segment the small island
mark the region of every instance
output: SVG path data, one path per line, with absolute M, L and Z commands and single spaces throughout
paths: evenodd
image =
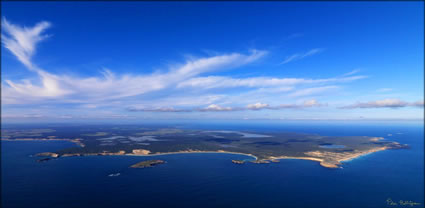
M 243 164 L 246 162 L 242 160 L 232 160 L 232 163 L 237 164 Z
M 130 166 L 132 168 L 144 168 L 151 167 L 155 166 L 159 164 L 163 164 L 166 162 L 162 160 L 146 160 L 148 161 L 143 161 Z
M 261 164 L 268 164 L 271 162 L 267 160 L 254 160 L 256 161 L 251 161 L 252 163 Z

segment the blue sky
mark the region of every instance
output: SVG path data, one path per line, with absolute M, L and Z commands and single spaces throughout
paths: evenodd
M 423 119 L 424 83 L 424 2 L 137 2 L 2 2 L 2 81 L 2 120 L 10 121 L 102 120 L 205 119 L 305 119 L 309 120 L 404 119 Z

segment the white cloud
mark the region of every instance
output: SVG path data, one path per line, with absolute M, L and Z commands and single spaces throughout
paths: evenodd
M 4 17 L 2 26 L 5 32 L 2 35 L 3 45 L 23 63 L 29 69 L 36 72 L 39 78 L 40 84 L 36 84 L 28 80 L 21 80 L 21 82 L 6 80 L 7 85 L 2 85 L 2 99 L 4 99 L 4 104 L 13 104 L 40 101 L 46 101 L 46 97 L 50 101 L 55 100 L 67 102 L 89 102 L 115 99 L 138 95 L 167 88 L 173 86 L 182 81 L 207 72 L 238 67 L 255 61 L 266 55 L 268 51 L 252 50 L 247 54 L 235 53 L 218 55 L 210 57 L 188 60 L 182 65 L 171 67 L 169 71 L 165 73 L 156 73 L 148 75 L 134 75 L 130 74 L 116 75 L 112 71 L 105 69 L 102 77 L 89 77 L 85 78 L 62 75 L 56 75 L 48 72 L 36 66 L 31 62 L 31 58 L 34 54 L 36 50 L 36 44 L 47 37 L 41 33 L 51 25 L 47 22 L 41 22 L 30 28 L 23 27 L 9 23 Z
M 307 108 L 316 107 L 320 107 L 327 106 L 327 104 L 324 104 L 320 103 L 315 99 L 310 99 L 312 100 L 307 100 L 300 104 L 283 104 L 276 106 L 271 106 L 267 104 L 261 103 L 252 104 L 248 105 L 246 109 L 253 110 L 268 109 L 272 110 L 287 109 Z
M 254 111 L 266 109 L 270 110 L 291 109 L 296 109 L 316 107 L 320 107 L 327 106 L 327 104 L 323 104 L 314 99 L 310 100 L 307 100 L 300 104 L 283 104 L 276 106 L 271 106 L 268 104 L 259 102 L 253 104 L 249 104 L 245 107 L 225 107 L 215 104 L 211 104 L 204 108 L 195 108 L 177 109 L 173 107 L 150 108 L 138 107 L 140 108 L 135 107 L 131 107 L 127 108 L 128 111 L 135 112 L 214 112 L 233 111 L 237 111 L 254 110 Z
M 51 23 L 44 21 L 40 22 L 33 27 L 30 28 L 26 27 L 21 27 L 17 25 L 12 24 L 4 18 L 2 20 L 2 31 L 5 32 L 1 34 L 2 36 L 2 42 L 5 48 L 9 49 L 22 63 L 30 69 L 33 69 L 34 67 L 31 62 L 31 58 L 34 54 L 36 49 L 36 44 L 41 41 L 48 37 L 48 35 L 44 35 L 42 34 L 46 29 L 50 27 Z
M 410 102 L 410 106 L 420 107 L 424 107 L 424 101 L 422 100 L 423 101 L 418 101 L 411 103 Z
M 317 100 L 313 99 L 309 100 L 303 102 L 305 103 L 299 104 L 283 104 L 276 107 L 274 108 L 277 109 L 294 108 L 305 108 L 316 107 L 320 107 L 327 106 L 327 104 L 323 104 L 318 102 Z
M 173 76 L 169 77 L 171 78 L 174 76 L 178 77 L 182 76 L 183 77 L 190 77 L 198 75 L 202 73 L 208 72 L 220 69 L 227 69 L 236 67 L 251 63 L 266 55 L 268 51 L 255 50 L 251 50 L 250 54 L 246 55 L 238 53 L 235 53 L 223 55 L 219 55 L 207 58 L 202 58 L 191 61 L 187 61 L 184 65 L 178 68 L 173 72 L 171 72 Z
M 83 102 L 89 100 L 93 101 L 115 99 L 143 94 L 149 92 L 160 90 L 175 85 L 184 80 L 203 73 L 217 70 L 235 67 L 250 63 L 260 58 L 266 54 L 265 52 L 254 51 L 247 55 L 234 53 L 188 61 L 179 67 L 175 67 L 168 72 L 160 74 L 142 75 L 134 75 L 128 74 L 120 75 L 116 75 L 109 70 L 104 70 L 103 77 L 90 77 L 86 78 L 72 77 L 64 75 L 55 75 L 42 70 L 37 70 L 42 85 L 37 85 L 25 79 L 19 83 L 8 80 L 5 82 L 9 85 L 4 88 L 4 95 L 8 100 L 10 96 L 15 98 L 18 103 L 20 98 L 27 100 L 41 100 L 47 97 L 64 99 L 64 95 L 71 95 L 73 102 Z
M 160 74 L 143 75 L 134 75 L 128 74 L 120 75 L 116 75 L 108 69 L 104 70 L 102 77 L 93 77 L 83 78 L 52 74 L 35 66 L 31 61 L 31 58 L 34 54 L 36 50 L 36 44 L 45 38 L 42 32 L 51 25 L 47 22 L 41 22 L 32 28 L 21 27 L 10 23 L 5 19 L 3 19 L 3 28 L 5 32 L 2 36 L 3 44 L 9 50 L 26 66 L 31 70 L 36 72 L 39 78 L 40 84 L 35 84 L 28 80 L 21 80 L 21 82 L 6 80 L 7 85 L 2 85 L 3 98 L 6 104 L 10 104 L 25 103 L 29 101 L 43 101 L 47 98 L 53 100 L 56 98 L 68 102 L 80 102 L 106 100 L 138 95 L 166 88 L 184 80 L 203 73 L 212 71 L 237 67 L 253 62 L 266 55 L 267 51 L 251 50 L 249 54 L 234 53 L 190 60 L 179 66 L 172 67 L 168 72 Z
M 140 108 L 130 107 L 126 109 L 131 112 L 190 112 L 193 110 L 177 109 L 176 109 L 172 107 L 164 107 L 151 109 L 147 108 Z
M 26 99 L 33 97 L 45 98 L 49 98 L 60 97 L 73 92 L 71 90 L 65 89 L 60 87 L 60 81 L 59 77 L 49 73 L 42 71 L 37 71 L 40 78 L 41 85 L 37 86 L 32 84 L 29 80 L 24 80 L 20 83 L 16 83 L 9 80 L 4 81 L 10 86 L 4 88 L 3 93 L 4 93 L 4 97 L 9 98 L 9 97 L 19 99 L 19 97 L 23 97 Z
M 258 60 L 267 55 L 268 51 L 252 50 L 246 53 L 215 53 L 207 57 L 193 58 L 187 58 L 183 63 L 172 66 L 162 72 L 147 74 L 118 74 L 108 69 L 104 69 L 100 75 L 88 77 L 73 76 L 62 74 L 51 73 L 35 64 L 32 59 L 37 51 L 37 44 L 46 39 L 45 30 L 50 27 L 50 22 L 41 22 L 32 27 L 24 27 L 12 24 L 3 18 L 2 23 L 2 44 L 6 48 L 33 73 L 37 75 L 37 79 L 9 80 L 2 81 L 2 98 L 3 104 L 48 104 L 67 103 L 76 104 L 78 113 L 81 109 L 92 113 L 112 111 L 125 108 L 129 111 L 160 112 L 217 112 L 263 110 L 297 109 L 327 106 L 314 99 L 302 102 L 294 98 L 315 95 L 324 94 L 340 88 L 339 84 L 367 78 L 366 76 L 358 75 L 359 70 L 352 71 L 341 76 L 316 79 L 305 77 L 304 78 L 260 76 L 255 77 L 239 78 L 228 76 L 207 76 L 203 74 L 244 66 Z M 320 53 L 323 49 L 316 48 L 304 53 L 290 56 L 282 63 L 287 63 Z M 360 103 L 357 107 L 353 106 L 349 108 L 362 108 L 375 105 L 397 107 L 397 102 L 391 104 L 374 101 L 377 103 Z M 423 100 L 412 103 L 403 103 L 398 105 L 423 107 Z M 292 100 L 296 103 L 284 104 L 279 104 L 283 100 Z M 61 108 L 60 106 L 50 112 L 56 111 Z M 227 92 L 227 88 L 236 88 Z M 162 91 L 157 94 L 152 92 Z
M 247 105 L 247 107 L 245 108 L 252 110 L 259 110 L 264 108 L 268 108 L 269 106 L 268 104 L 262 103 L 254 103 L 256 104 L 251 104 Z
M 308 107 L 321 106 L 321 104 L 319 104 L 317 100 L 313 99 L 311 100 L 305 101 L 304 103 L 304 107 Z
M 358 103 L 346 106 L 341 107 L 343 108 L 347 108 L 351 109 L 356 108 L 398 108 L 412 106 L 418 107 L 422 107 L 424 106 L 424 102 L 423 101 L 411 102 L 411 103 L 397 99 L 383 99 L 385 100 L 381 100 L 366 102 L 358 102 Z
M 293 61 L 300 60 L 307 57 L 320 53 L 324 51 L 324 49 L 318 48 L 314 48 L 316 49 L 312 49 L 307 52 L 303 53 L 299 54 L 301 53 L 294 54 L 290 56 L 287 56 L 284 60 L 284 61 L 279 64 L 286 64 Z
M 239 78 L 235 78 L 220 76 L 209 76 L 205 77 L 196 77 L 182 82 L 177 85 L 178 88 L 190 87 L 207 89 L 220 88 L 251 87 L 249 88 L 264 87 L 284 87 L 303 84 L 320 84 L 336 82 L 347 82 L 367 78 L 366 76 L 355 76 L 334 78 L 322 79 L 316 79 L 294 78 L 285 78 L 263 77 Z
M 325 86 L 321 87 L 316 87 L 301 89 L 294 92 L 288 95 L 291 97 L 295 97 L 308 96 L 322 93 L 339 88 L 338 86 Z
M 356 70 L 353 70 L 349 72 L 342 75 L 343 76 L 350 76 L 358 73 L 361 71 L 358 69 L 354 69 Z
M 210 105 L 205 108 L 201 109 L 201 111 L 231 111 L 238 110 L 230 107 L 222 107 L 218 105 L 214 104 L 212 104 Z

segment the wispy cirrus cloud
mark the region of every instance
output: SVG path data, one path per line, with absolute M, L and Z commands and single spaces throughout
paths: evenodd
M 417 107 L 423 107 L 424 105 L 424 101 L 410 102 L 403 101 L 398 99 L 385 99 L 383 100 L 372 101 L 366 102 L 359 102 L 355 104 L 344 106 L 340 108 L 344 108 L 349 109 L 362 108 L 399 108 L 412 106 Z
M 309 96 L 326 92 L 334 90 L 339 88 L 339 86 L 323 86 L 319 87 L 314 87 L 301 89 L 289 94 L 288 96 L 291 97 L 296 97 Z
M 172 107 L 168 107 L 152 108 L 142 108 L 128 107 L 127 110 L 131 112 L 192 112 L 192 110 L 188 109 L 176 109 Z
M 265 110 L 265 109 L 269 110 L 292 109 L 297 109 L 317 107 L 322 107 L 327 106 L 327 104 L 319 103 L 317 100 L 313 99 L 311 100 L 307 100 L 302 103 L 296 104 L 283 104 L 275 106 L 270 106 L 269 104 L 258 102 L 259 103 L 249 104 L 244 107 L 233 107 L 223 106 L 215 104 L 211 104 L 203 108 L 193 108 L 177 109 L 173 107 L 149 108 L 143 108 L 131 107 L 127 108 L 128 111 L 135 112 L 217 112 L 236 111 L 240 111 L 251 110 L 255 111 L 260 110 Z
M 353 76 L 333 78 L 323 79 L 316 79 L 294 78 L 286 78 L 264 77 L 240 78 L 235 78 L 219 76 L 196 77 L 182 82 L 177 85 L 178 88 L 190 87 L 207 89 L 220 88 L 251 87 L 249 88 L 264 87 L 284 87 L 303 84 L 320 84 L 331 83 L 346 82 L 358 80 L 367 78 L 367 76 L 357 75 L 359 76 Z
M 2 38 L 4 47 L 8 49 L 29 69 L 36 72 L 38 76 L 40 85 L 27 80 L 18 81 L 5 80 L 6 84 L 2 84 L 2 91 L 5 104 L 13 104 L 26 103 L 30 101 L 46 101 L 48 98 L 50 101 L 59 100 L 67 102 L 77 102 L 95 101 L 115 99 L 138 95 L 167 88 L 185 80 L 204 73 L 218 70 L 236 68 L 251 63 L 261 58 L 267 54 L 267 51 L 255 50 L 251 50 L 248 54 L 236 53 L 223 54 L 214 56 L 187 60 L 183 64 L 172 66 L 166 73 L 156 73 L 145 75 L 141 75 L 127 74 L 117 75 L 108 69 L 103 70 L 102 76 L 92 77 L 75 77 L 64 75 L 59 75 L 50 73 L 40 68 L 33 64 L 31 58 L 35 53 L 37 44 L 48 36 L 43 35 L 44 30 L 51 25 L 47 22 L 41 22 L 30 28 L 14 25 L 3 18 L 3 29 Z
M 159 74 L 157 73 L 149 75 L 133 75 L 131 74 L 117 75 L 111 71 L 106 69 L 101 77 L 89 77 L 85 78 L 62 75 L 55 75 L 42 70 L 37 71 L 42 85 L 35 84 L 27 80 L 20 82 L 15 82 L 10 80 L 6 80 L 8 86 L 4 86 L 3 95 L 10 100 L 14 99 L 18 104 L 20 98 L 25 98 L 25 100 L 42 100 L 46 98 L 54 99 L 55 98 L 62 99 L 72 97 L 75 102 L 83 101 L 88 99 L 95 100 L 106 100 L 134 96 L 163 89 L 175 85 L 184 80 L 203 73 L 221 69 L 231 68 L 250 63 L 262 57 L 265 53 L 256 51 L 247 55 L 236 53 L 204 58 L 188 61 L 184 64 L 178 67 L 172 69 L 165 73 Z
M 300 104 L 283 104 L 275 106 L 271 106 L 267 104 L 263 103 L 259 103 L 251 104 L 246 107 L 246 109 L 253 110 L 270 109 L 270 110 L 289 109 L 298 109 L 305 108 L 318 107 L 322 107 L 327 106 L 327 104 L 321 103 L 320 103 L 315 99 L 310 99 L 312 100 L 307 100 Z
M 34 67 L 31 62 L 31 59 L 34 54 L 36 50 L 36 44 L 48 37 L 48 35 L 43 35 L 44 31 L 51 26 L 51 23 L 44 21 L 38 23 L 33 27 L 21 27 L 10 23 L 7 19 L 3 17 L 2 20 L 2 42 L 5 48 L 9 49 L 17 58 L 21 62 L 30 69 L 33 69 Z
M 20 104 L 24 105 L 35 104 L 50 104 L 56 108 L 55 104 L 70 104 L 76 106 L 75 112 L 86 110 L 96 112 L 100 109 L 124 109 L 129 112 L 206 112 L 222 112 L 297 109 L 311 108 L 329 106 L 325 103 L 320 103 L 316 100 L 317 96 L 333 96 L 336 90 L 342 89 L 342 85 L 369 77 L 358 74 L 360 70 L 355 70 L 340 76 L 334 76 L 317 78 L 274 76 L 257 76 L 238 78 L 231 75 L 213 75 L 213 73 L 245 66 L 260 60 L 270 52 L 262 50 L 251 50 L 243 52 L 223 53 L 214 53 L 207 56 L 195 58 L 189 57 L 179 64 L 175 64 L 159 72 L 145 74 L 116 73 L 111 69 L 103 68 L 99 75 L 91 76 L 83 76 L 52 73 L 36 64 L 33 58 L 37 51 L 37 45 L 47 38 L 46 31 L 52 25 L 48 22 L 40 22 L 31 27 L 25 27 L 13 24 L 5 19 L 2 19 L 2 45 L 10 51 L 31 73 L 36 75 L 37 79 L 7 80 L 2 81 L 2 100 L 4 105 Z M 324 49 L 316 48 L 307 52 L 287 57 L 286 63 L 294 61 L 320 53 Z M 365 103 L 359 103 L 358 107 L 353 105 L 345 108 L 365 108 L 375 104 Z M 414 102 L 401 105 L 422 107 L 424 102 Z M 395 109 L 398 104 L 385 104 L 388 106 L 393 105 Z M 280 104 L 283 100 L 287 104 Z
M 280 63 L 280 65 L 295 61 L 300 60 L 313 55 L 318 54 L 324 51 L 324 49 L 322 48 L 315 48 L 303 53 L 297 53 L 290 56 L 287 56 L 284 60 L 284 61 Z

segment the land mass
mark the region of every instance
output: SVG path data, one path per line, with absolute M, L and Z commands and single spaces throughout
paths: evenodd
M 74 142 L 77 146 L 63 149 L 53 152 L 45 152 L 37 154 L 37 156 L 54 158 L 76 156 L 96 156 L 117 155 L 140 156 L 154 156 L 172 154 L 195 153 L 219 153 L 240 154 L 252 157 L 250 162 L 262 164 L 277 162 L 282 159 L 299 159 L 316 161 L 324 167 L 331 168 L 341 167 L 343 161 L 351 160 L 360 156 L 386 150 L 408 148 L 407 145 L 392 141 L 388 141 L 381 137 L 359 136 L 326 136 L 311 134 L 289 133 L 285 132 L 219 131 L 192 130 L 171 128 L 148 128 L 136 126 L 128 126 L 124 127 L 115 127 L 107 128 L 103 127 L 72 131 L 68 129 L 65 133 L 63 129 L 9 129 L 2 133 L 2 140 L 16 141 L 39 140 L 43 141 L 54 140 L 60 140 Z M 244 160 L 231 160 L 236 164 L 245 164 Z
M 143 161 L 130 166 L 132 168 L 144 168 L 156 166 L 156 165 L 165 163 L 165 161 L 161 160 L 146 160 L 148 161 Z

